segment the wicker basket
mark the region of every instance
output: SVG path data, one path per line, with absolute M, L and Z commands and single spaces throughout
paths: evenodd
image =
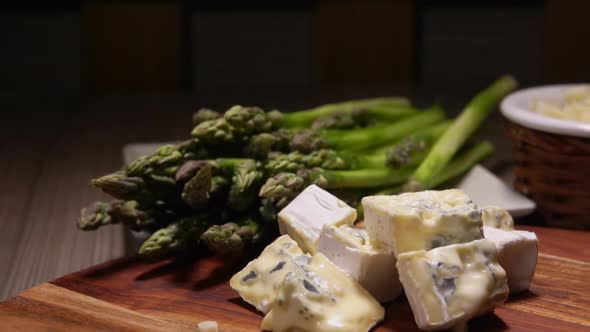
M 514 185 L 515 189 L 532 198 L 537 204 L 538 209 L 549 225 L 560 227 L 590 230 L 590 138 L 575 137 L 548 133 L 523 127 L 507 120 L 506 126 L 511 137 L 513 145 L 514 166 L 513 171 L 516 177 Z

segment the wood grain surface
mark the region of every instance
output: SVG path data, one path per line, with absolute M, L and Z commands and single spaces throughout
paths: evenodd
M 221 331 L 258 331 L 262 316 L 242 300 L 228 285 L 228 279 L 244 264 L 245 260 L 230 260 L 218 257 L 187 258 L 149 263 L 130 257 L 111 261 L 27 290 L 17 296 L 0 303 L 0 328 L 27 330 L 57 330 L 80 331 L 104 329 L 109 330 L 144 331 L 179 330 L 194 329 L 197 323 L 204 320 L 218 320 Z M 488 314 L 471 321 L 470 328 L 475 331 L 539 331 L 543 330 L 562 331 L 588 331 L 590 327 L 590 297 L 590 283 L 587 278 L 590 273 L 590 233 L 528 226 L 519 228 L 535 231 L 541 242 L 539 259 L 533 284 L 529 291 L 511 297 L 505 305 Z M 386 305 L 386 320 L 377 327 L 375 331 L 417 331 L 410 308 L 403 296 Z

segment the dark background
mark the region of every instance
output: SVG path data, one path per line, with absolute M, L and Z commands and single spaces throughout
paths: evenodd
M 40 282 L 126 254 L 123 231 L 119 226 L 105 227 L 95 232 L 79 232 L 74 225 L 82 206 L 106 197 L 88 186 L 88 180 L 121 167 L 121 148 L 128 142 L 167 141 L 185 138 L 190 130 L 190 114 L 201 105 L 223 110 L 231 104 L 256 105 L 291 111 L 330 101 L 382 95 L 409 95 L 419 106 L 438 101 L 452 114 L 458 112 L 471 96 L 504 73 L 512 73 L 523 86 L 548 83 L 590 81 L 590 1 L 558 0 L 536 1 L 425 1 L 414 0 L 266 1 L 97 1 L 24 1 L 1 1 L 0 12 L 0 300 Z M 510 148 L 497 111 L 479 133 L 494 142 L 498 150 L 485 164 L 499 174 L 509 165 Z
M 91 101 L 106 96 L 192 95 L 199 104 L 227 105 L 238 102 L 283 107 L 310 105 L 328 99 L 380 94 L 441 95 L 470 95 L 503 73 L 513 73 L 523 85 L 557 82 L 587 81 L 590 74 L 590 26 L 585 18 L 590 8 L 588 1 L 557 0 L 535 1 L 425 1 L 414 0 L 266 1 L 95 1 L 53 1 L 49 2 L 22 1 L 0 7 L 0 97 L 3 102 L 14 99 L 23 104 L 22 96 L 66 104 Z M 1 111 L 11 111 L 12 107 L 3 107 Z

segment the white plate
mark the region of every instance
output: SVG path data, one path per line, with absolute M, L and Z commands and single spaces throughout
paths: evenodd
M 514 217 L 519 217 L 524 216 L 535 210 L 536 203 L 514 190 L 500 179 L 484 167 L 480 165 L 475 165 L 463 178 L 459 183 L 458 187 L 466 192 L 476 203 L 479 207 L 492 206 L 498 206 L 504 208 Z
M 491 205 L 499 206 L 505 209 L 514 217 L 518 217 L 526 215 L 532 212 L 535 208 L 535 203 L 513 189 L 508 185 L 481 165 L 476 165 L 460 182 L 458 187 L 466 192 L 476 203 L 480 207 Z M 137 143 L 125 145 L 123 149 L 123 157 L 125 164 L 129 164 L 140 156 L 148 155 L 152 153 L 159 147 L 166 144 L 172 144 L 172 142 L 163 142 L 159 143 Z
M 553 85 L 530 88 L 517 91 L 507 96 L 502 102 L 500 106 L 503 115 L 512 121 L 525 127 L 556 134 L 583 137 L 590 137 L 590 124 L 581 122 L 559 119 L 535 113 L 531 111 L 531 106 L 534 101 L 544 100 L 558 102 L 563 102 L 562 91 L 579 86 L 588 86 L 588 84 L 567 84 L 565 85 Z

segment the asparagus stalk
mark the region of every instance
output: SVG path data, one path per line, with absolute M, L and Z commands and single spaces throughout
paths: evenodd
M 334 103 L 319 106 L 314 108 L 293 113 L 287 113 L 273 112 L 277 122 L 281 127 L 288 128 L 294 128 L 309 127 L 313 121 L 321 117 L 329 116 L 335 113 L 348 113 L 361 110 L 367 110 L 368 113 L 376 116 L 381 115 L 385 117 L 390 116 L 396 112 L 402 113 L 407 111 L 401 106 L 409 106 L 409 102 L 406 98 L 396 97 L 384 97 L 380 98 L 365 99 Z
M 256 159 L 266 159 L 269 153 L 273 151 L 287 152 L 293 135 L 291 131 L 284 129 L 280 129 L 275 131 L 267 133 L 261 133 L 250 137 L 243 150 L 245 156 Z
M 203 122 L 220 118 L 223 115 L 220 113 L 206 108 L 202 108 L 198 110 L 198 111 L 194 113 L 192 118 L 193 126 L 197 126 L 199 124 Z
M 257 193 L 260 187 L 264 174 L 259 163 L 252 161 L 247 161 L 238 166 L 232 178 L 232 182 L 228 197 L 228 207 L 233 210 L 238 212 L 247 210 L 257 199 Z
M 164 228 L 158 230 L 149 237 L 141 246 L 139 252 L 140 256 L 151 259 L 164 257 L 169 255 L 197 247 L 201 235 L 210 225 L 208 218 L 202 214 L 190 217 L 184 218 L 177 221 Z
M 472 147 L 452 160 L 447 166 L 434 177 L 430 183 L 430 186 L 420 190 L 426 190 L 435 188 L 467 172 L 468 171 L 479 162 L 484 159 L 492 153 L 493 153 L 494 149 L 493 145 L 487 141 L 483 141 Z M 397 194 L 407 190 L 403 185 L 385 189 L 375 194 L 378 195 L 388 195 Z
M 239 254 L 245 247 L 255 243 L 260 239 L 262 227 L 260 221 L 249 219 L 235 222 L 230 222 L 220 225 L 212 225 L 201 235 L 200 240 L 210 251 L 225 255 Z
M 341 170 L 352 169 L 375 168 L 385 168 L 386 154 L 376 155 L 360 155 L 344 151 L 339 151 L 328 149 L 321 149 L 307 154 L 296 151 L 287 154 L 275 153 L 271 153 L 265 167 L 266 171 L 271 175 L 286 172 L 296 172 L 303 169 L 308 169 L 318 167 L 327 170 Z
M 328 130 L 317 133 L 306 131 L 301 132 L 294 136 L 291 146 L 295 150 L 303 152 L 309 152 L 323 148 L 330 148 L 340 150 L 350 150 L 354 151 L 363 150 L 395 141 L 417 130 L 427 127 L 444 119 L 444 115 L 443 110 L 437 107 L 432 109 L 409 116 L 395 123 L 390 125 L 359 129 L 354 131 Z
M 489 87 L 474 97 L 459 116 L 436 143 L 407 183 L 407 187 L 412 191 L 422 190 L 424 188 L 431 187 L 431 182 L 438 172 L 443 169 L 453 157 L 456 152 L 483 122 L 488 115 L 496 106 L 502 98 L 516 87 L 516 81 L 510 76 L 504 76 L 495 82 Z
M 355 110 L 347 112 L 337 112 L 317 118 L 311 125 L 311 130 L 340 129 L 348 129 L 360 127 L 365 127 L 371 124 L 382 123 L 382 122 L 389 123 L 399 120 L 401 118 L 418 112 L 419 111 L 415 108 L 408 105 L 397 106 L 399 105 L 389 106 L 390 105 L 381 106 L 377 105 L 372 107 Z
M 147 208 L 143 207 L 136 201 L 119 201 L 115 200 L 110 202 L 96 202 L 82 209 L 80 218 L 78 220 L 78 227 L 82 230 L 94 230 L 104 225 L 121 223 L 130 228 L 136 230 L 151 230 L 159 224 L 168 221 L 176 216 L 177 212 L 171 209 L 161 202 L 153 206 Z

